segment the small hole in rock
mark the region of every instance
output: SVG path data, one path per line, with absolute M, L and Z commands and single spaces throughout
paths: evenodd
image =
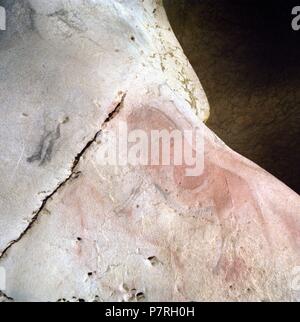
M 143 300 L 145 297 L 144 293 L 142 292 L 138 292 L 136 295 L 137 300 Z
M 157 257 L 155 256 L 151 256 L 147 258 L 151 265 L 156 265 L 158 262 Z

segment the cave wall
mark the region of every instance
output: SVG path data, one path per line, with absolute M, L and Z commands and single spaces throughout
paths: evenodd
M 204 0 L 165 0 L 164 2 L 172 27 L 201 82 L 208 97 L 211 113 L 207 125 L 214 131 L 233 149 L 257 163 L 296 191 L 300 192 L 300 148 L 299 144 L 300 96 L 299 62 L 300 52 L 300 32 L 293 31 L 291 27 L 291 10 L 296 3 L 291 1 L 221 0 L 216 1 Z

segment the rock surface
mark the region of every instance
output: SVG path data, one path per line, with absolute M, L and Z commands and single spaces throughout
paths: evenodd
M 0 97 L 2 125 L 0 129 L 1 159 L 0 265 L 6 269 L 7 279 L 6 294 L 18 301 L 98 300 L 121 301 L 155 301 L 250 300 L 267 301 L 299 299 L 299 291 L 293 287 L 293 269 L 300 265 L 300 204 L 298 195 L 271 175 L 230 149 L 201 122 L 208 117 L 208 104 L 200 84 L 172 32 L 160 1 L 53 1 L 31 1 L 14 1 L 8 8 L 8 21 L 20 21 L 6 34 L 1 34 L 0 64 Z M 130 130 L 142 129 L 148 133 L 154 129 L 202 130 L 204 141 L 204 173 L 194 177 L 186 177 L 186 165 L 152 166 L 103 166 L 103 151 L 111 150 L 111 137 L 121 121 L 125 121 Z
M 140 1 L 92 1 L 85 5 L 80 1 L 36 1 L 8 1 L 3 4 L 7 10 L 7 31 L 1 33 L 0 64 L 0 76 L 1 90 L 0 94 L 1 118 L 0 138 L 1 156 L 1 183 L 0 253 L 13 240 L 17 238 L 39 210 L 44 200 L 68 177 L 75 158 L 95 135 L 110 112 L 114 101 L 121 91 L 134 90 L 135 83 L 151 84 L 152 79 L 166 85 L 190 102 L 200 119 L 204 119 L 208 113 L 208 105 L 206 97 L 194 72 L 190 66 L 171 30 L 164 12 L 159 7 L 153 15 L 156 5 L 150 1 L 142 6 Z

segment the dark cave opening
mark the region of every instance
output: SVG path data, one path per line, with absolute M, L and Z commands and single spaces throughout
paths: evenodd
M 294 190 L 300 193 L 300 148 L 298 141 L 300 134 L 299 122 L 300 118 L 300 31 L 293 31 L 291 24 L 293 17 L 291 13 L 293 7 L 297 5 L 297 1 L 246 0 L 242 1 L 234 0 L 165 0 L 164 2 L 171 25 L 177 37 L 196 72 L 208 97 L 211 109 L 211 114 L 207 124 L 227 145 L 258 164 L 281 180 Z

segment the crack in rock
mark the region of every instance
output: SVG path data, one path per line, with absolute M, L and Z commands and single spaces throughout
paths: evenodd
M 43 200 L 41 205 L 38 210 L 33 212 L 34 215 L 28 225 L 18 238 L 10 242 L 6 248 L 0 253 L 0 261 L 10 248 L 16 243 L 22 239 L 22 238 L 33 225 L 43 210 L 49 199 L 51 199 L 71 178 L 75 179 L 78 177 L 79 173 L 75 171 L 76 167 L 78 164 L 81 158 L 86 152 L 89 148 L 96 140 L 98 136 L 102 131 L 103 125 L 111 121 L 119 112 L 123 104 L 126 95 L 127 94 L 123 92 L 119 92 L 120 98 L 117 103 L 102 124 L 100 130 L 96 132 L 96 133 L 87 143 L 82 150 L 78 153 L 74 159 L 70 172 L 69 176 L 64 180 L 47 196 Z
M 7 296 L 4 292 L 0 291 L 0 303 L 5 302 L 12 302 L 14 301 L 13 298 Z

